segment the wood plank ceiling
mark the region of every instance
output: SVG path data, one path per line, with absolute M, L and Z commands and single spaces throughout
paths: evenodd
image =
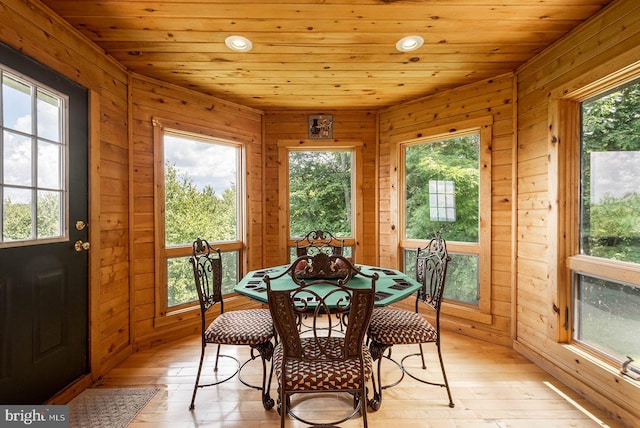
M 612 0 L 315 0 L 305 1 L 283 0 L 250 1 L 242 0 L 171 0 L 167 1 L 65 0 L 42 0 L 47 5 L 131 71 L 262 110 L 284 109 L 288 110 L 379 109 L 512 71 L 607 5 Z M 424 46 L 412 52 L 398 52 L 395 47 L 397 41 L 408 34 L 424 37 Z M 241 35 L 252 40 L 253 50 L 243 53 L 231 51 L 224 43 L 229 35 Z

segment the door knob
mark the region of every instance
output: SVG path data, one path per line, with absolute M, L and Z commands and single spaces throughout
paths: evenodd
M 88 242 L 84 242 L 80 240 L 77 240 L 74 245 L 74 248 L 76 252 L 87 251 L 90 249 L 90 243 Z

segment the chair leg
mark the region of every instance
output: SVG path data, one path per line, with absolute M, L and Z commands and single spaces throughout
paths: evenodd
M 189 409 L 192 410 L 194 409 L 194 404 L 198 387 L 204 358 L 205 354 L 205 347 L 206 345 L 203 339 L 202 344 L 201 355 L 195 383 L 192 398 Z
M 360 411 L 362 415 L 364 428 L 368 428 L 367 413 L 367 404 L 368 406 L 367 399 L 367 391 L 366 384 L 362 389 L 359 399 L 360 401 Z
M 372 399 L 367 402 L 368 406 L 374 411 L 380 410 L 382 399 L 382 391 L 381 374 L 382 354 L 377 358 L 378 360 L 377 370 L 377 375 L 371 375 L 372 381 L 373 395 Z M 378 378 L 378 382 L 376 384 L 376 377 Z M 364 411 L 366 413 L 366 405 Z
M 427 367 L 426 366 L 424 354 L 423 350 L 422 343 L 417 344 L 419 345 L 420 352 L 422 364 L 422 369 L 425 370 L 426 370 Z
M 220 344 L 217 344 L 216 358 L 215 359 L 214 371 L 217 371 L 218 369 L 218 363 L 220 352 Z
M 436 343 L 438 354 L 440 364 L 444 381 L 444 384 L 446 388 L 449 400 L 449 408 L 453 408 L 455 405 L 453 401 L 445 371 L 441 351 L 439 339 Z
M 263 406 L 265 410 L 270 410 L 274 405 L 274 400 L 270 396 L 270 389 L 273 372 L 273 367 L 272 363 L 267 383 L 267 360 L 271 360 L 273 353 L 273 347 L 271 346 L 268 350 L 260 352 L 262 363 L 263 369 L 262 392 L 262 398 Z

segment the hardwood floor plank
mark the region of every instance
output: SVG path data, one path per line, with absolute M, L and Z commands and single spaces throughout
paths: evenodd
M 445 331 L 443 335 L 443 357 L 456 408 L 449 408 L 445 389 L 420 383 L 406 376 L 400 384 L 383 391 L 383 402 L 379 411 L 368 413 L 369 426 L 373 428 L 431 427 L 436 428 L 536 428 L 599 427 L 624 428 L 617 421 L 511 349 Z M 102 380 L 101 387 L 160 387 L 160 391 L 131 424 L 131 428 L 169 427 L 174 428 L 214 427 L 232 428 L 279 427 L 279 416 L 275 410 L 264 411 L 258 390 L 246 387 L 236 378 L 220 385 L 198 390 L 195 410 L 188 410 L 200 354 L 199 336 L 192 336 L 178 341 L 138 352 L 110 371 Z M 339 417 L 350 409 L 351 401 L 335 394 L 325 394 L 311 399 L 293 399 L 299 414 L 312 419 Z M 413 372 L 440 381 L 441 375 L 435 347 L 427 347 L 427 371 L 421 370 L 418 356 L 407 361 Z M 257 358 L 243 370 L 243 380 L 255 384 L 261 383 L 261 364 Z M 398 368 L 388 361 L 383 362 L 383 382 L 388 384 L 399 377 Z M 243 361 L 249 357 L 249 348 L 227 346 L 222 351 Z M 215 347 L 209 347 L 202 374 L 211 379 Z M 392 355 L 395 360 L 418 350 L 416 346 L 395 346 Z M 224 359 L 220 363 L 219 373 L 232 373 L 234 363 Z M 362 426 L 362 418 L 355 418 L 343 424 L 345 428 Z M 287 427 L 298 428 L 304 425 L 288 417 Z M 271 396 L 276 399 L 276 386 L 272 383 Z

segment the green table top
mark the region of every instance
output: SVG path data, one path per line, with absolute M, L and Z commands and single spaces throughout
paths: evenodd
M 406 298 L 414 293 L 420 288 L 420 284 L 414 279 L 401 272 L 396 270 L 372 266 L 358 265 L 363 273 L 368 274 L 378 273 L 379 278 L 376 282 L 376 289 L 375 306 L 380 307 L 386 306 Z M 266 285 L 262 278 L 267 274 L 271 279 L 286 270 L 289 265 L 285 265 L 248 272 L 235 288 L 236 292 L 262 303 L 268 303 Z M 273 289 L 282 290 L 295 288 L 295 284 L 288 274 L 270 281 Z M 349 282 L 350 287 L 370 287 L 371 279 L 356 274 Z M 331 289 L 331 284 L 319 284 L 313 286 L 316 293 L 324 295 L 323 291 Z

